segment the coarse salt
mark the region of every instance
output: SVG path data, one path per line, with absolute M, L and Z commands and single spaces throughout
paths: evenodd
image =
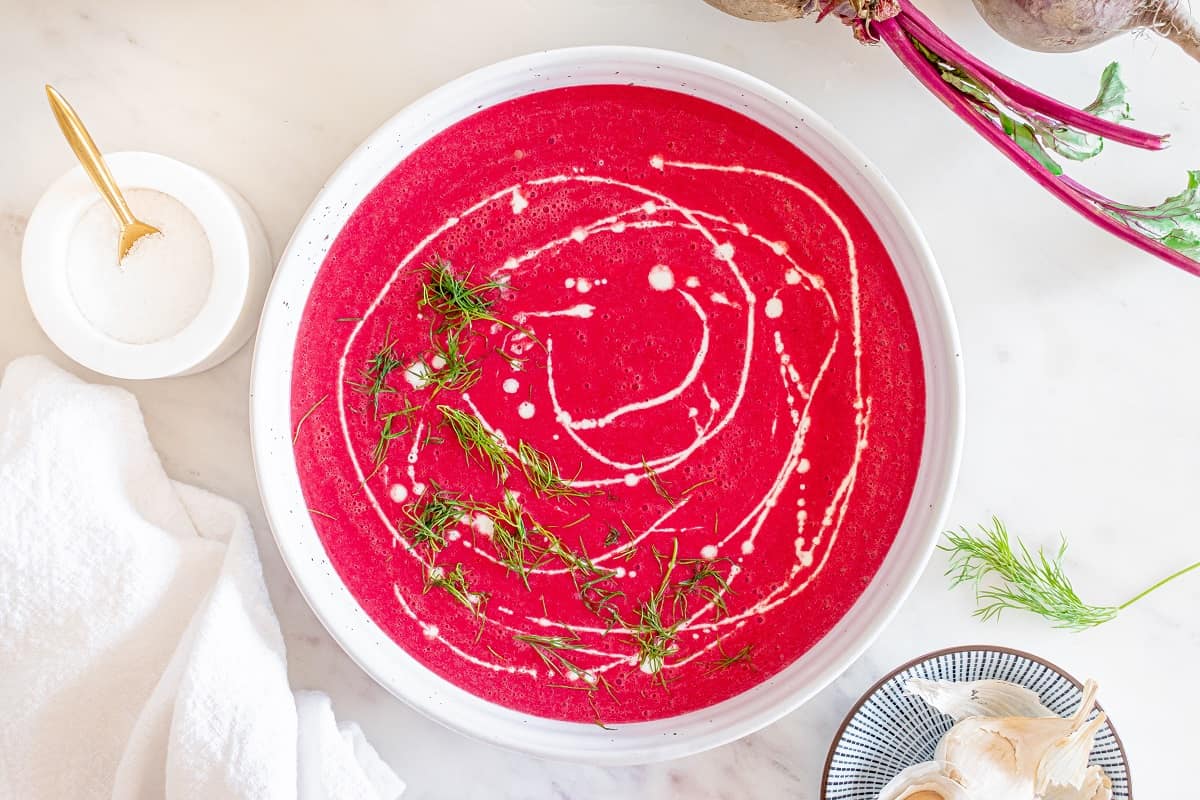
M 69 237 L 66 278 L 71 295 L 82 316 L 103 335 L 128 344 L 147 344 L 170 338 L 188 326 L 198 315 L 208 298 L 213 276 L 213 252 L 208 236 L 194 214 L 174 197 L 151 189 L 127 189 L 124 193 L 137 218 L 160 229 L 161 233 L 140 238 L 121 262 L 117 260 L 118 225 L 109 208 L 99 200 L 82 215 Z

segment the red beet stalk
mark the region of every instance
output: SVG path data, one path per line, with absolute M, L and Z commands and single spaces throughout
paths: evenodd
M 1067 177 L 1038 141 L 1037 131 L 1068 130 L 1152 151 L 1166 147 L 1167 137 L 1144 132 L 1067 105 L 1006 76 L 967 52 L 906 0 L 859 0 L 848 6 L 844 0 L 830 0 L 823 6 L 822 15 L 834 11 L 854 28 L 859 40 L 885 43 L 911 73 L 959 117 L 1043 187 L 1100 228 L 1194 275 L 1200 276 L 1200 239 L 1195 232 L 1200 224 L 1200 194 L 1195 185 L 1200 173 L 1192 173 L 1192 183 L 1186 192 L 1153 208 L 1135 208 L 1117 203 Z M 1025 147 L 1020 143 L 1011 128 L 1027 122 L 1040 127 L 1025 127 Z

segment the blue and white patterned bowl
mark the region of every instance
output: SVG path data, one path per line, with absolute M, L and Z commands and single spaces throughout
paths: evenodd
M 933 652 L 901 666 L 870 689 L 849 713 L 834 740 L 825 766 L 821 796 L 822 800 L 874 800 L 890 780 L 903 769 L 916 763 L 932 760 L 936 745 L 954 722 L 919 699 L 905 693 L 904 686 L 910 678 L 956 681 L 995 679 L 1013 682 L 1035 691 L 1045 706 L 1064 717 L 1076 712 L 1083 696 L 1081 683 L 1057 667 L 1027 653 L 995 647 L 969 646 Z M 1124 748 L 1110 720 L 1098 732 L 1090 763 L 1101 766 L 1112 781 L 1114 800 L 1131 800 L 1130 773 Z

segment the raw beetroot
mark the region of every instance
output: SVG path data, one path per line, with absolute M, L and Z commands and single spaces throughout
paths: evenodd
M 1028 49 L 1046 52 L 1070 52 L 1084 49 L 1124 33 L 1141 30 L 1151 31 L 1174 42 L 1195 59 L 1200 60 L 1200 29 L 1184 0 L 1112 0 L 1105 2 L 1090 0 L 973 0 L 981 15 L 995 31 L 1011 41 Z
M 1118 203 L 1065 176 L 1059 160 L 1084 160 L 1100 154 L 1105 139 L 1153 151 L 1165 147 L 1167 137 L 1143 132 L 1122 124 L 1131 118 L 1117 64 L 1105 70 L 1097 99 L 1083 109 L 1074 108 L 1012 79 L 971 55 L 930 21 L 908 0 L 705 0 L 712 5 L 742 18 L 768 21 L 818 14 L 818 20 L 832 14 L 853 28 L 857 38 L 867 43 L 885 42 L 907 69 L 951 110 L 1048 191 L 1082 215 L 1114 235 L 1194 275 L 1200 276 L 1200 171 L 1189 172 L 1187 188 L 1157 206 L 1141 207 Z M 1057 2 L 1064 6 L 1122 6 L 1120 0 L 1104 4 L 1055 0 L 1011 0 L 1007 2 L 976 0 L 994 10 L 1003 5 L 1045 9 Z M 1123 3 L 1142 9 L 1141 25 L 1152 24 L 1147 7 L 1177 11 L 1173 25 L 1189 19 L 1172 0 L 1151 4 L 1143 2 Z

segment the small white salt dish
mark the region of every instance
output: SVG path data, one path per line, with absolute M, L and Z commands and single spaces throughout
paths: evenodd
M 146 343 L 130 343 L 113 338 L 87 319 L 76 301 L 69 277 L 69 255 L 74 231 L 90 208 L 103 201 L 80 166 L 71 170 L 52 185 L 37 203 L 26 228 L 22 252 L 23 279 L 28 300 L 40 325 L 56 346 L 78 363 L 97 372 L 123 379 L 149 379 L 192 374 L 212 368 L 234 354 L 253 335 L 272 272 L 270 250 L 260 222 L 248 203 L 226 184 L 194 167 L 159 154 L 140 152 L 106 153 L 105 160 L 122 191 L 145 189 L 171 196 L 192 213 L 207 237 L 212 253 L 212 273 L 207 297 L 189 322 L 172 335 Z M 128 308 L 128 314 L 137 315 L 142 309 Z

